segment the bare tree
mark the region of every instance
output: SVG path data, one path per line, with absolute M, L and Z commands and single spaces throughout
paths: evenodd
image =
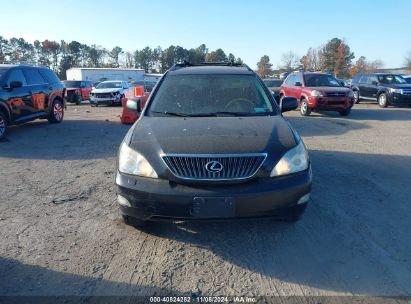
M 411 50 L 405 58 L 405 61 L 404 62 L 406 67 L 411 70 Z
M 298 55 L 291 51 L 288 52 L 283 54 L 282 53 L 281 62 L 282 64 L 278 67 L 282 69 L 283 69 L 287 71 L 292 71 L 299 68 L 299 59 Z

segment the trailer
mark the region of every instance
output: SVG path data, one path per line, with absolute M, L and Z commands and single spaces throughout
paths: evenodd
M 112 80 L 133 81 L 144 80 L 144 76 L 145 72 L 144 69 L 120 68 L 71 68 L 66 71 L 67 80 L 76 80 L 91 81 L 94 83 L 108 80 Z

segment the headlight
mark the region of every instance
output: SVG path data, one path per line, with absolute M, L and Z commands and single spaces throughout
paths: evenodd
M 323 95 L 320 91 L 314 90 L 311 92 L 311 96 L 316 97 L 323 97 Z
M 389 89 L 390 93 L 392 93 L 403 94 L 403 90 L 401 89 L 395 89 L 391 88 Z
M 287 152 L 284 155 L 276 165 L 272 171 L 269 177 L 273 177 L 285 175 L 302 171 L 306 170 L 308 168 L 309 160 L 308 154 L 305 147 L 303 142 L 301 140 L 298 145 Z
M 354 94 L 352 90 L 351 90 L 347 93 L 347 97 L 352 98 L 354 97 Z
M 125 143 L 123 143 L 120 148 L 119 155 L 119 171 L 123 173 L 140 176 L 154 178 L 158 178 L 157 174 L 147 160 L 140 154 L 132 149 Z

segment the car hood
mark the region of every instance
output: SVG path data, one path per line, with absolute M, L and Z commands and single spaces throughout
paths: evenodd
M 306 87 L 306 89 L 312 90 L 316 90 L 322 92 L 345 92 L 345 93 L 350 91 L 351 90 L 350 88 L 342 87 L 330 87 L 324 86 L 322 87 Z
M 407 89 L 411 90 L 411 85 L 409 84 L 382 84 L 381 82 L 381 86 L 388 87 L 386 88 L 401 89 Z
M 92 93 L 107 93 L 116 92 L 120 91 L 120 88 L 106 88 L 102 89 L 94 89 L 93 88 Z
M 286 120 L 280 115 L 275 116 L 241 117 L 195 117 L 191 118 L 169 117 L 143 117 L 134 126 L 129 138 L 129 146 L 146 157 L 149 162 L 155 164 L 158 160 L 160 154 L 233 154 L 266 153 L 270 156 L 266 160 L 273 166 L 286 152 L 297 144 L 294 134 Z

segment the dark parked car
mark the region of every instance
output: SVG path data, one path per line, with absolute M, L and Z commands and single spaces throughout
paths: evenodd
M 338 80 L 334 78 L 331 74 L 326 73 L 308 72 L 295 72 L 288 75 L 281 87 L 280 94 L 280 98 L 289 96 L 297 98 L 297 99 L 300 104 L 300 114 L 306 116 L 310 115 L 311 111 L 335 111 L 339 112 L 341 116 L 348 116 L 353 105 L 353 91 L 349 88 L 343 87 Z
M 352 87 L 354 94 L 355 103 L 359 103 L 361 99 L 368 100 L 377 101 L 380 107 L 384 108 L 390 105 L 411 105 L 411 86 L 401 75 L 393 74 L 357 74 L 352 81 Z
M 280 88 L 283 82 L 283 80 L 275 79 L 263 79 L 263 81 L 269 89 L 274 96 L 277 102 L 279 102 L 280 98 Z
M 80 81 L 70 80 L 66 80 L 62 82 L 65 88 L 66 88 L 65 93 L 66 91 L 65 97 L 68 102 L 79 104 L 84 100 L 89 100 L 89 96 L 92 89 L 93 85 L 91 81 Z
M 118 189 L 118 202 L 126 223 L 137 226 L 153 220 L 176 220 L 223 219 L 257 217 L 279 217 L 284 220 L 296 221 L 303 212 L 310 198 L 312 176 L 309 158 L 302 139 L 281 113 L 297 108 L 296 98 L 283 98 L 281 109 L 260 78 L 248 66 L 232 64 L 207 64 L 193 65 L 186 63 L 175 66 L 165 74 L 151 95 L 139 119 L 130 129 L 120 146 L 116 182 Z M 127 100 L 127 108 L 135 110 L 140 110 L 139 102 Z
M 59 79 L 50 68 L 25 65 L 8 65 L 0 64 L 0 139 L 2 139 L 7 135 L 7 126 L 22 123 L 36 119 L 47 119 L 52 123 L 58 123 L 63 120 L 65 104 L 63 98 L 64 89 Z

